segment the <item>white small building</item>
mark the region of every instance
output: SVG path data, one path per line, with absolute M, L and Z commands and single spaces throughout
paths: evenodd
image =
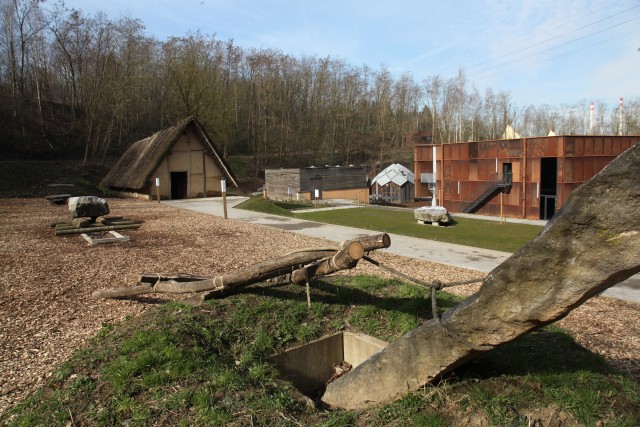
M 378 201 L 398 204 L 414 201 L 414 173 L 404 166 L 400 164 L 391 164 L 374 177 L 371 183 L 371 194 L 370 198 L 374 202 Z

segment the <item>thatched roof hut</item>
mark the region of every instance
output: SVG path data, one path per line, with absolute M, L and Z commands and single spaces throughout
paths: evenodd
M 134 143 L 123 155 L 101 182 L 100 187 L 127 194 L 134 197 L 155 198 L 158 188 L 161 199 L 178 199 L 221 195 L 221 179 L 225 178 L 228 184 L 237 187 L 237 181 L 229 166 L 195 117 L 190 117 L 175 125 Z

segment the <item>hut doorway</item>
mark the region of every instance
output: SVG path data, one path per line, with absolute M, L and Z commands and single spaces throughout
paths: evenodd
M 557 158 L 553 157 L 553 158 L 541 158 L 540 191 L 540 219 L 547 220 L 551 219 L 555 214 L 556 210 L 557 178 Z
M 188 177 L 187 172 L 170 172 L 171 184 L 171 200 L 180 199 L 186 199 L 188 192 L 187 193 L 188 185 Z

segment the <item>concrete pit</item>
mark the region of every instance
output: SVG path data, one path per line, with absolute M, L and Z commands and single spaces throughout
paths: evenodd
M 340 332 L 287 350 L 271 357 L 270 361 L 275 364 L 281 375 L 291 381 L 296 388 L 308 397 L 315 399 L 323 394 L 327 383 L 336 372 L 334 367 L 341 365 L 345 362 L 354 368 L 379 351 L 385 348 L 388 343 L 366 335 L 347 332 Z

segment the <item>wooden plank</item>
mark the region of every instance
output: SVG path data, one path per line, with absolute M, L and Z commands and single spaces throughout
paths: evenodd
M 112 231 L 107 232 L 114 237 L 97 238 L 93 238 L 86 233 L 82 233 L 81 236 L 91 245 L 95 245 L 99 244 L 119 242 L 126 241 L 130 241 L 130 236 L 126 236 L 119 233 L 115 231 L 111 230 Z

